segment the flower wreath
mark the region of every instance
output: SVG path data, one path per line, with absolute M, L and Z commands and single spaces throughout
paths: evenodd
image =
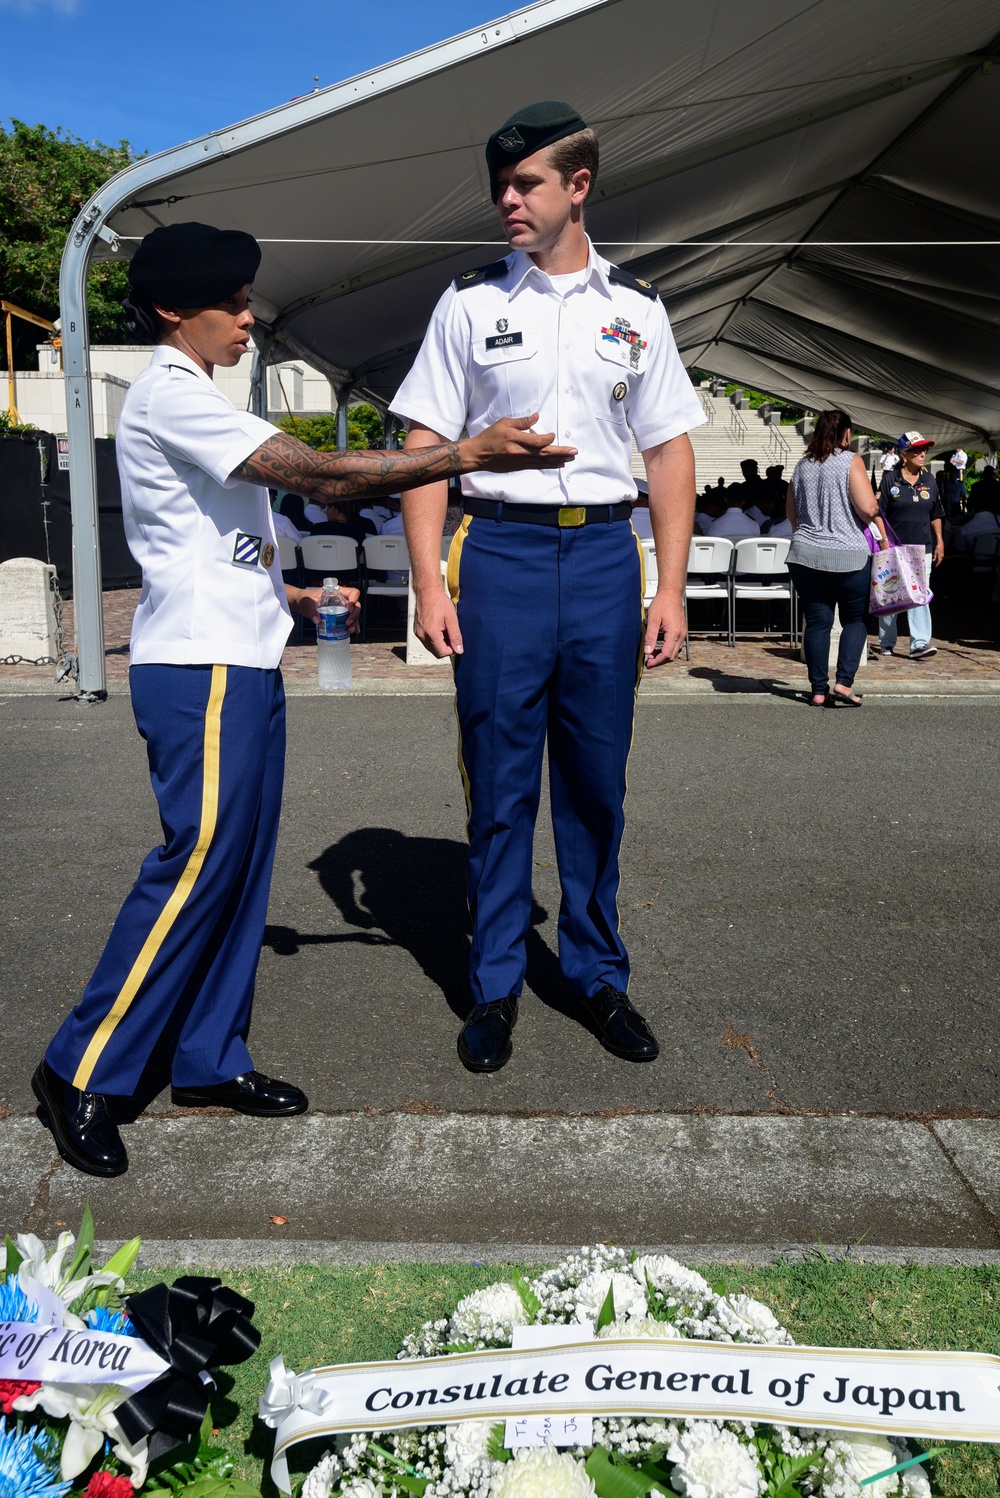
M 0 1377 L 0 1498 L 134 1498 L 135 1493 L 191 1494 L 191 1498 L 260 1498 L 258 1490 L 232 1477 L 233 1464 L 221 1449 L 209 1445 L 212 1426 L 206 1390 L 220 1365 L 242 1362 L 256 1350 L 260 1336 L 249 1322 L 255 1307 L 214 1279 L 189 1276 L 126 1297 L 125 1278 L 135 1264 L 141 1245 L 139 1237 L 124 1245 L 99 1269 L 92 1261 L 94 1226 L 88 1206 L 78 1235 L 63 1231 L 52 1252 L 32 1233 L 0 1242 L 0 1327 L 8 1344 L 20 1336 L 38 1341 L 31 1326 L 94 1336 L 136 1340 L 156 1355 L 161 1372 L 134 1393 L 89 1370 L 78 1383 Z
M 388 1432 L 362 1432 L 340 1437 L 302 1482 L 299 1498 L 656 1498 L 898 1498 L 931 1498 L 931 1485 L 919 1463 L 879 1477 L 915 1457 L 905 1442 L 880 1436 L 774 1426 L 743 1421 L 593 1418 L 593 1445 L 564 1449 L 548 1446 L 505 1449 L 503 1423 L 469 1421 Z M 516 1277 L 473 1292 L 459 1301 L 451 1317 L 429 1322 L 404 1340 L 400 1360 L 511 1346 L 514 1326 L 563 1323 L 592 1327 L 597 1337 L 684 1338 L 724 1342 L 793 1345 L 793 1340 L 766 1305 L 745 1295 L 718 1293 L 700 1274 L 666 1255 L 632 1255 L 617 1247 L 582 1248 L 529 1282 Z

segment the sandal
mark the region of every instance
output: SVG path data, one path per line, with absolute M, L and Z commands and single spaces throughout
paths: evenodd
M 828 694 L 813 693 L 808 699 L 807 705 L 814 707 L 823 707 L 828 705 L 829 699 Z
M 827 705 L 831 707 L 842 706 L 853 708 L 859 708 L 863 705 L 861 696 L 852 692 L 846 693 L 839 693 L 832 690 L 827 699 Z

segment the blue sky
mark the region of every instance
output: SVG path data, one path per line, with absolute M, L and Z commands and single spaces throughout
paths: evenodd
M 11 118 L 63 128 L 79 138 L 115 143 L 124 137 L 137 152 L 155 152 L 248 117 L 311 90 L 315 73 L 324 87 L 516 9 L 510 0 L 301 0 L 55 0 L 0 0 L 0 124 Z

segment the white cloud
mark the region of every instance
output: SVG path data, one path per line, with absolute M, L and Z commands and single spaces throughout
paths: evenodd
M 22 15 L 30 16 L 45 11 L 52 11 L 61 15 L 71 15 L 76 13 L 79 8 L 80 0 L 0 0 L 0 10 L 12 11 Z

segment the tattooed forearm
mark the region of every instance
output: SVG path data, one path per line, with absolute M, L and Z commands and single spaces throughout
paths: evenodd
M 458 442 L 450 442 L 417 452 L 359 451 L 316 452 L 298 439 L 286 433 L 276 433 L 234 471 L 233 477 L 259 484 L 325 500 L 359 497 L 377 497 L 420 486 L 461 473 L 462 465 Z

